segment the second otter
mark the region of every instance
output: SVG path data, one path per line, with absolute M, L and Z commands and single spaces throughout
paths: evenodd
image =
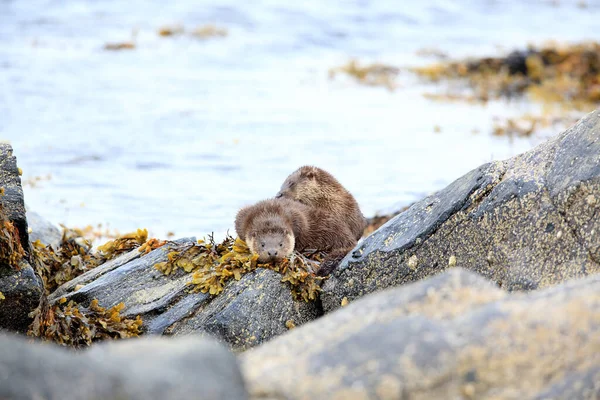
M 335 226 L 346 224 L 356 241 L 361 238 L 367 223 L 354 197 L 329 173 L 317 167 L 311 166 L 303 166 L 288 176 L 280 188 L 277 198 L 287 198 L 298 201 L 306 205 L 319 209 L 336 221 Z

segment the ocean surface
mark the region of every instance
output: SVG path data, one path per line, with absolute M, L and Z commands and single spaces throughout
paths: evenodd
M 598 39 L 599 1 L 388 1 L 187 1 L 0 0 L 0 140 L 11 143 L 22 171 L 27 205 L 53 222 L 75 227 L 98 224 L 124 232 L 144 227 L 160 238 L 171 232 L 178 236 L 232 233 L 235 214 L 240 207 L 274 195 L 287 175 L 303 164 L 317 165 L 333 173 L 355 196 L 366 216 L 393 211 L 440 189 L 482 163 L 510 157 L 531 148 L 556 132 L 549 130 L 524 139 L 492 136 L 493 120 L 540 110 L 525 100 L 479 104 L 432 101 L 422 94 L 443 89 L 420 81 L 405 68 L 437 61 L 419 50 L 436 48 L 452 58 L 505 54 L 513 49 L 554 40 L 562 43 Z M 347 77 L 329 78 L 328 71 L 354 58 L 363 63 L 380 62 L 401 67 L 396 90 L 361 85 Z M 189 30 L 208 23 L 227 30 L 227 36 L 202 40 L 187 34 L 171 37 L 158 36 L 158 28 L 179 25 Z M 104 44 L 133 40 L 137 46 L 134 50 L 106 51 Z

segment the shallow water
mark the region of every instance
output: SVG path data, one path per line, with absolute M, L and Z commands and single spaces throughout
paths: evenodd
M 315 164 L 332 172 L 357 198 L 366 216 L 397 209 L 441 188 L 484 162 L 510 157 L 534 146 L 554 131 L 528 138 L 511 140 L 490 135 L 493 117 L 518 115 L 537 108 L 526 102 L 491 102 L 486 105 L 434 102 L 421 95 L 437 87 L 421 83 L 407 71 L 398 76 L 398 90 L 362 86 L 342 77 L 330 81 L 327 71 L 355 57 L 364 62 L 378 61 L 406 67 L 436 61 L 416 54 L 420 48 L 438 48 L 453 57 L 495 54 L 552 39 L 563 42 L 595 39 L 600 2 L 588 2 L 584 9 L 577 2 L 507 1 L 428 1 L 403 3 L 393 1 L 291 2 L 178 1 L 175 5 L 162 1 L 0 1 L 0 138 L 12 143 L 24 174 L 26 203 L 51 221 L 73 226 L 103 223 L 122 232 L 145 226 L 154 234 L 203 235 L 214 230 L 218 236 L 231 228 L 238 208 L 275 194 L 284 178 L 301 164 Z M 188 29 L 209 23 L 228 29 L 228 37 L 202 41 L 189 36 L 166 38 L 156 35 L 159 26 L 182 23 Z M 136 50 L 115 52 L 103 51 L 104 43 L 130 40 L 132 30 L 137 28 Z M 32 177 L 49 175 L 50 179 L 31 184 Z

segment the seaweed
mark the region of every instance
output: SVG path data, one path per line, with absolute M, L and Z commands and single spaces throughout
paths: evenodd
M 136 39 L 138 32 L 138 28 L 133 28 L 131 35 L 131 39 L 132 40 L 128 41 L 109 43 L 104 44 L 104 50 L 113 51 L 128 50 L 132 50 L 136 48 Z
M 192 292 L 199 292 L 217 295 L 222 292 L 225 286 L 231 279 L 240 280 L 242 275 L 260 268 L 266 268 L 279 272 L 282 276 L 281 281 L 290 283 L 292 294 L 295 299 L 307 301 L 316 300 L 321 290 L 320 284 L 323 278 L 315 276 L 314 272 L 318 269 L 319 263 L 323 258 L 323 253 L 317 253 L 306 256 L 296 251 L 289 259 L 285 258 L 278 263 L 258 264 L 258 256 L 251 253 L 245 242 L 240 239 L 227 236 L 223 242 L 219 244 L 215 243 L 213 236 L 209 236 L 208 241 L 200 240 L 195 244 L 176 247 L 168 254 L 167 261 L 155 264 L 155 268 L 167 275 L 173 274 L 176 270 L 181 269 L 187 273 L 191 273 L 192 277 L 189 283 Z
M 98 251 L 104 259 L 111 259 L 119 255 L 145 244 L 148 239 L 148 234 L 147 229 L 137 229 L 137 231 L 123 235 L 120 237 L 105 243 L 105 244 L 98 247 Z
M 210 24 L 206 25 L 200 26 L 191 31 L 191 35 L 198 38 L 202 39 L 206 39 L 216 37 L 224 37 L 228 35 L 228 31 L 224 28 L 220 28 Z
M 59 248 L 55 250 L 50 246 L 46 246 L 38 240 L 32 243 L 33 258 L 36 272 L 43 281 L 45 290 L 47 294 L 51 293 L 59 286 L 115 257 L 139 247 L 140 251 L 146 253 L 163 245 L 166 242 L 155 239 L 148 239 L 148 233 L 146 229 L 139 229 L 135 232 L 125 234 L 98 247 L 98 251 L 94 253 L 91 241 L 84 236 L 89 232 L 79 229 L 73 229 L 63 228 L 63 234 Z
M 414 72 L 429 81 L 438 82 L 444 79 L 465 81 L 472 93 L 458 91 L 447 93 L 450 98 L 476 99 L 484 102 L 494 98 L 511 98 L 527 94 L 532 100 L 548 103 L 558 103 L 569 108 L 579 110 L 595 107 L 600 101 L 600 43 L 591 42 L 565 46 L 547 45 L 541 48 L 530 47 L 525 50 L 516 50 L 504 57 L 491 57 L 439 63 L 423 67 L 413 68 Z
M 342 73 L 350 76 L 362 84 L 372 86 L 383 86 L 393 91 L 396 87 L 395 78 L 399 72 L 398 68 L 391 66 L 377 63 L 365 66 L 360 66 L 357 60 L 350 60 L 347 64 L 339 67 L 330 69 L 329 74 L 330 79 L 334 79 L 336 75 Z
M 199 26 L 198 27 L 188 32 L 188 34 L 194 37 L 201 39 L 207 39 L 215 37 L 224 37 L 228 35 L 228 31 L 226 29 L 215 26 L 211 24 Z M 176 24 L 178 25 L 164 26 L 158 29 L 158 35 L 164 37 L 170 37 L 182 35 L 186 33 L 186 30 L 182 24 Z
M 38 276 L 42 279 L 46 294 L 52 293 L 59 286 L 92 269 L 101 264 L 105 260 L 92 252 L 92 245 L 90 241 L 83 238 L 81 230 L 68 229 L 64 228 L 60 246 L 56 251 L 50 246 L 46 246 L 38 240 L 32 243 L 32 251 L 35 269 Z
M 8 265 L 9 266 L 16 270 L 20 269 L 20 263 L 25 258 L 26 253 L 22 245 L 18 228 L 9 220 L 3 204 L 0 201 L 0 264 Z M 4 189 L 0 194 L 4 195 Z
M 89 307 L 84 307 L 71 300 L 67 302 L 66 298 L 62 298 L 50 307 L 45 301 L 29 315 L 34 319 L 27 334 L 45 341 L 51 341 L 61 345 L 77 348 L 86 347 L 100 340 L 129 338 L 138 336 L 142 333 L 141 329 L 143 321 L 138 315 L 135 319 L 123 318 L 120 313 L 124 307 L 122 302 L 108 309 L 100 306 L 97 299 L 92 300 Z

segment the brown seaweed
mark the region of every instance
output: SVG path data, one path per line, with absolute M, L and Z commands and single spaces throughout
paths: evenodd
M 170 276 L 179 268 L 192 275 L 190 282 L 192 292 L 199 292 L 217 295 L 222 292 L 225 286 L 231 279 L 240 280 L 242 275 L 260 268 L 265 268 L 273 270 L 282 274 L 282 281 L 290 284 L 294 298 L 309 301 L 316 299 L 321 289 L 320 284 L 323 278 L 315 276 L 314 272 L 318 269 L 319 263 L 322 259 L 322 254 L 313 254 L 308 256 L 295 252 L 293 256 L 278 263 L 257 264 L 258 255 L 251 253 L 245 242 L 238 238 L 234 240 L 230 235 L 220 244 L 215 243 L 214 239 L 211 235 L 207 241 L 201 240 L 195 244 L 177 248 L 168 254 L 168 261 L 155 264 L 155 268 Z
M 37 337 L 44 341 L 49 341 L 66 346 L 77 348 L 86 347 L 95 342 L 103 340 L 136 337 L 141 334 L 142 320 L 138 315 L 135 319 L 123 318 L 120 313 L 124 307 L 122 302 L 108 309 L 100 306 L 97 299 L 92 300 L 88 308 L 62 298 L 55 304 L 50 306 L 46 303 L 42 304 L 29 315 L 34 319 L 27 333 L 30 336 Z

